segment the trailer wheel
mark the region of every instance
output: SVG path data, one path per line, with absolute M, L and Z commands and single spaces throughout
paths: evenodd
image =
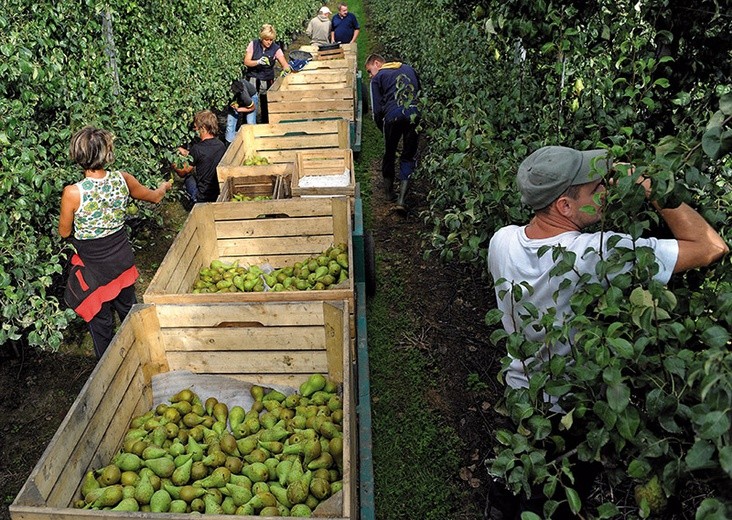
M 369 230 L 364 233 L 364 256 L 365 278 L 365 289 L 367 297 L 373 297 L 376 292 L 376 266 L 374 241 L 372 232 Z

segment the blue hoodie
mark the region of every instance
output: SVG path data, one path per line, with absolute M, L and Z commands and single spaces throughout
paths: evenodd
M 379 129 L 383 130 L 384 122 L 391 122 L 399 120 L 408 120 L 414 115 L 418 117 L 417 103 L 420 89 L 419 79 L 417 73 L 411 66 L 398 62 L 389 62 L 384 64 L 370 82 L 370 88 L 372 112 L 375 123 Z

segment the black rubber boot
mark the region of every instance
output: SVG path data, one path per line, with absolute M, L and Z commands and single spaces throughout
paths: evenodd
M 396 204 L 397 209 L 401 211 L 406 211 L 406 206 L 405 202 L 406 196 L 408 189 L 408 185 L 409 181 L 407 180 L 400 181 L 399 194 Z
M 389 202 L 393 202 L 397 200 L 397 196 L 393 188 L 393 179 L 384 178 L 383 183 L 384 181 L 384 191 L 385 199 Z

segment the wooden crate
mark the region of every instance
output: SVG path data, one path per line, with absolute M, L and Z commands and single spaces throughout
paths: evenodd
M 345 59 L 323 60 L 312 60 L 305 65 L 298 73 L 305 71 L 322 70 L 342 70 L 355 71 L 357 68 L 357 62 L 355 56 L 346 55 Z
M 272 176 L 280 176 L 291 177 L 294 171 L 295 162 L 289 162 L 287 163 L 281 163 L 261 165 L 244 165 L 234 168 L 222 168 L 217 173 L 220 189 L 223 190 L 225 184 L 229 178 L 234 177 L 242 178 L 247 177 Z
M 291 198 L 291 175 L 250 175 L 252 176 L 229 177 L 222 184 L 220 194 L 216 202 L 225 202 L 232 201 L 235 195 L 243 195 L 249 197 L 265 196 L 273 200 L 287 198 Z
M 352 122 L 356 119 L 356 102 L 358 95 L 356 91 L 356 72 L 349 69 L 323 70 L 293 73 L 278 79 L 267 92 L 269 121 L 275 123 L 330 118 L 342 118 Z
M 328 64 L 333 63 L 333 65 L 324 65 L 327 66 L 335 66 L 351 68 L 355 70 L 357 57 L 357 44 L 341 44 L 340 48 L 329 50 L 320 51 L 318 45 L 309 45 L 301 46 L 298 50 L 309 52 L 314 58 L 306 65 L 305 70 L 309 67 L 313 68 L 323 64 Z M 333 62 L 342 62 L 337 64 Z
M 217 174 L 220 182 L 231 176 L 242 176 L 255 167 L 262 174 L 264 166 L 243 166 L 246 161 L 256 156 L 268 158 L 270 168 L 285 163 L 294 163 L 297 151 L 325 149 L 344 149 L 350 147 L 350 132 L 348 120 L 335 119 L 325 121 L 309 121 L 293 123 L 276 123 L 252 125 L 242 125 L 218 165 Z M 279 166 L 285 171 L 288 166 Z M 273 169 L 270 173 L 280 173 Z
M 338 49 L 320 50 L 318 51 L 317 55 L 313 58 L 317 60 L 345 59 L 345 53 L 343 48 L 336 48 Z
M 292 195 L 296 197 L 321 196 L 336 196 L 341 195 L 351 197 L 352 202 L 355 195 L 355 189 L 356 185 L 352 150 L 330 150 L 303 152 L 298 152 L 295 173 L 292 179 Z M 323 178 L 329 176 L 342 176 L 347 170 L 350 182 L 344 186 L 301 186 L 302 180 L 308 177 Z
M 143 296 L 145 303 L 168 304 L 184 304 L 230 302 L 343 300 L 354 301 L 354 277 L 355 269 L 351 236 L 352 220 L 349 198 L 335 197 L 327 199 L 312 199 L 298 198 L 240 203 L 235 202 L 196 204 L 160 265 Z M 238 261 L 240 266 L 247 266 L 268 264 L 275 268 L 287 267 L 323 252 L 329 245 L 347 243 L 349 260 L 349 280 L 337 288 L 324 290 L 249 292 L 194 294 L 191 290 L 201 268 L 209 266 L 212 260 L 219 259 L 225 262 Z
M 106 465 L 121 447 L 131 419 L 165 400 L 153 395 L 152 377 L 174 371 L 189 371 L 203 377 L 226 376 L 266 386 L 278 384 L 296 387 L 314 373 L 325 374 L 342 384 L 344 415 L 343 505 L 339 517 L 350 520 L 358 517 L 356 417 L 353 364 L 348 347 L 348 302 L 319 302 L 290 303 L 214 304 L 175 306 L 135 305 L 89 378 L 35 467 L 9 509 L 12 520 L 128 519 L 157 518 L 158 514 L 73 509 L 72 505 L 79 496 L 80 485 L 86 472 Z M 168 514 L 164 518 L 176 520 L 190 520 L 190 514 Z M 255 520 L 253 516 L 223 517 Z

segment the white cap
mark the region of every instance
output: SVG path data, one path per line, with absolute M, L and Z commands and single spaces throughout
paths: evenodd
M 331 13 L 330 9 L 326 6 L 324 6 L 320 8 L 319 13 L 324 14 L 331 14 Z

